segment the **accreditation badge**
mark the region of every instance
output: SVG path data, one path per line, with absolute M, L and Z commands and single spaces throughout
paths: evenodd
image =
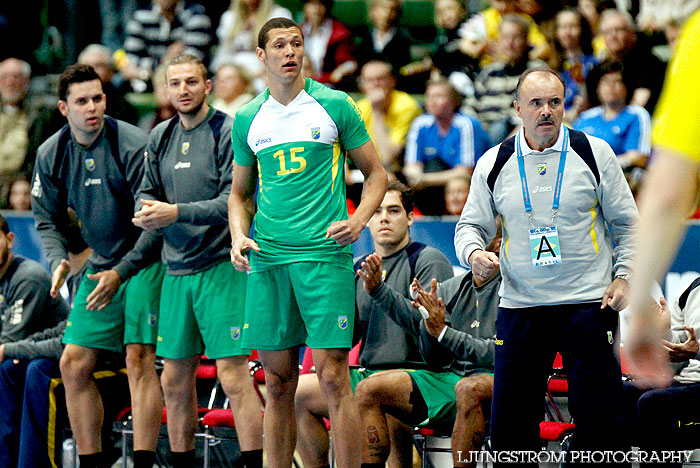
M 556 226 L 549 226 L 540 228 L 532 229 L 529 232 L 532 262 L 534 267 L 538 267 L 557 264 L 562 264 L 558 234 L 558 230 Z

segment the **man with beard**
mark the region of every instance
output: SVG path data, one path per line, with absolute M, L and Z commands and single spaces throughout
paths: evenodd
M 192 55 L 182 55 L 171 61 L 166 70 L 166 84 L 169 100 L 178 113 L 175 117 L 158 125 L 151 134 L 146 155 L 146 173 L 139 197 L 140 210 L 135 213 L 133 222 L 143 229 L 160 231 L 164 238 L 164 258 L 167 268 L 162 290 L 161 315 L 168 326 L 159 328 L 157 354 L 165 358 L 162 383 L 168 414 L 168 429 L 174 467 L 192 467 L 194 463 L 194 434 L 197 427 L 196 372 L 202 353 L 216 360 L 219 378 L 232 406 L 240 445 L 243 465 L 249 468 L 262 467 L 262 414 L 248 369 L 247 356 L 250 351 L 241 346 L 247 274 L 236 271 L 229 260 L 230 238 L 227 221 L 227 200 L 231 190 L 233 155 L 231 140 L 232 118 L 208 105 L 206 101 L 212 86 L 202 62 Z
M 37 335 L 58 326 L 65 326 L 64 320 L 68 315 L 69 307 L 61 297 L 50 297 L 51 277 L 43 266 L 33 260 L 13 255 L 12 250 L 14 235 L 10 230 L 6 219 L 0 214 L 0 310 L 2 314 L 2 321 L 0 337 L 0 466 L 17 466 L 19 455 L 22 451 L 18 447 L 21 442 L 28 445 L 36 459 L 48 462 L 48 452 L 36 443 L 40 440 L 27 425 L 20 426 L 20 421 L 24 415 L 22 410 L 24 386 L 29 360 L 16 361 L 19 349 L 28 337 Z M 48 387 L 42 388 L 31 388 L 27 391 L 33 395 L 46 397 Z M 47 363 L 51 373 L 58 374 L 58 360 L 53 360 Z M 58 343 L 59 355 L 62 347 Z
M 0 310 L 2 318 L 2 324 L 0 328 L 0 344 L 11 343 L 22 340 L 35 333 L 54 326 L 67 317 L 68 309 L 64 300 L 59 297 L 50 297 L 49 292 L 51 286 L 50 277 L 44 268 L 34 260 L 14 255 L 11 250 L 13 245 L 15 236 L 10 230 L 6 219 L 0 214 Z
M 570 387 L 570 411 L 577 424 L 571 450 L 624 450 L 624 444 L 618 436 L 622 430 L 622 389 L 620 365 L 615 356 L 618 313 L 626 304 L 634 225 L 637 219 L 636 206 L 614 153 L 607 143 L 562 125 L 564 110 L 564 83 L 557 73 L 545 67 L 527 69 L 521 76 L 516 87 L 514 108 L 524 124 L 518 134 L 488 151 L 477 163 L 468 200 L 456 228 L 455 247 L 460 263 L 471 268 L 475 278 L 485 279 L 499 266 L 503 277 L 497 321 L 493 402 L 491 420 L 491 441 L 494 450 L 538 450 L 540 446 L 538 423 L 542 420 L 542 394 L 557 351 L 561 352 Z M 503 218 L 503 252 L 500 257 L 483 249 L 496 234 L 496 217 L 499 213 Z
M 104 417 L 104 406 L 92 374 L 102 351 L 122 353 L 125 344 L 135 434 L 135 467 L 152 467 L 162 411 L 162 402 L 155 366 L 155 350 L 162 265 L 159 260 L 159 238 L 133 226 L 130 221 L 134 211 L 135 197 L 143 175 L 143 157 L 146 135 L 134 126 L 105 116 L 106 100 L 99 77 L 92 67 L 85 65 L 72 65 L 65 70 L 59 79 L 59 109 L 69 123 L 39 147 L 31 194 L 35 221 L 53 274 L 50 295 L 56 298 L 71 269 L 68 252 L 71 235 L 69 209 L 76 212 L 81 235 L 93 252 L 88 260 L 88 268 L 77 292 L 67 325 L 63 341 L 66 345 L 60 365 L 65 387 L 68 413 L 83 468 L 101 467 L 109 462 L 103 459 L 100 432 Z

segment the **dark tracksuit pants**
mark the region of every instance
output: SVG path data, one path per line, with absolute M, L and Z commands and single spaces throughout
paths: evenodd
M 503 451 L 512 450 L 540 451 L 539 423 L 543 418 L 547 377 L 551 371 L 556 352 L 560 352 L 569 382 L 569 408 L 576 426 L 570 450 L 629 450 L 628 442 L 622 438 L 623 416 L 623 401 L 620 365 L 615 353 L 619 317 L 617 312 L 609 308 L 600 310 L 600 302 L 515 309 L 498 308 L 494 390 L 491 421 L 491 441 L 493 450 Z
M 60 458 L 62 435 L 56 428 L 63 425 L 56 425 L 56 404 L 50 405 L 50 391 L 54 390 L 56 380 L 59 376 L 58 361 L 50 359 L 36 359 L 29 361 L 23 360 L 16 364 L 11 360 L 4 360 L 0 366 L 0 466 L 4 467 L 39 468 L 52 467 L 52 460 L 57 466 L 61 466 Z
M 648 390 L 636 387 L 633 382 L 624 382 L 624 392 L 627 415 L 627 432 L 631 434 L 633 445 L 639 446 L 640 450 L 648 452 L 655 451 L 668 451 L 691 450 L 696 448 L 700 437 L 700 384 L 683 384 L 675 382 L 668 388 Z M 664 465 L 681 467 L 680 463 L 672 464 L 668 463 Z M 654 466 L 665 466 L 658 463 Z

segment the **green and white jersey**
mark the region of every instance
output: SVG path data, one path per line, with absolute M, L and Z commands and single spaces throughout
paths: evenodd
M 332 263 L 352 269 L 352 251 L 350 246 L 340 246 L 331 239 L 326 239 L 326 231 L 332 222 L 347 219 L 344 172 L 345 151 L 359 147 L 369 140 L 360 112 L 352 98 L 345 93 L 331 89 L 310 79 L 306 79 L 305 87 L 293 101 L 285 106 L 274 99 L 267 90 L 237 112 L 234 122 L 232 136 L 235 163 L 244 166 L 258 165 L 259 183 L 257 198 L 257 211 L 254 222 L 255 240 L 261 249 L 260 253 L 252 252 L 250 261 L 253 271 L 265 270 L 279 264 L 303 261 L 318 261 Z

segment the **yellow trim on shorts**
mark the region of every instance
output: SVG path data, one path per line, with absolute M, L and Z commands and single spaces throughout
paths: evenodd
M 55 457 L 56 439 L 55 429 L 57 408 L 55 391 L 56 387 L 63 383 L 62 378 L 55 378 L 50 380 L 49 391 L 49 409 L 47 435 L 47 444 L 48 454 L 51 465 L 52 468 L 57 468 Z M 117 372 L 106 370 L 93 373 L 93 378 L 98 379 L 115 376 L 117 376 Z M 127 372 L 125 368 L 119 370 L 118 373 L 126 374 Z
M 62 383 L 62 378 L 54 378 L 56 379 L 51 379 L 49 387 L 49 407 L 47 436 L 47 446 L 50 463 L 52 468 L 58 468 L 54 457 L 55 453 L 56 440 L 55 439 L 56 407 L 56 403 L 55 388 Z

